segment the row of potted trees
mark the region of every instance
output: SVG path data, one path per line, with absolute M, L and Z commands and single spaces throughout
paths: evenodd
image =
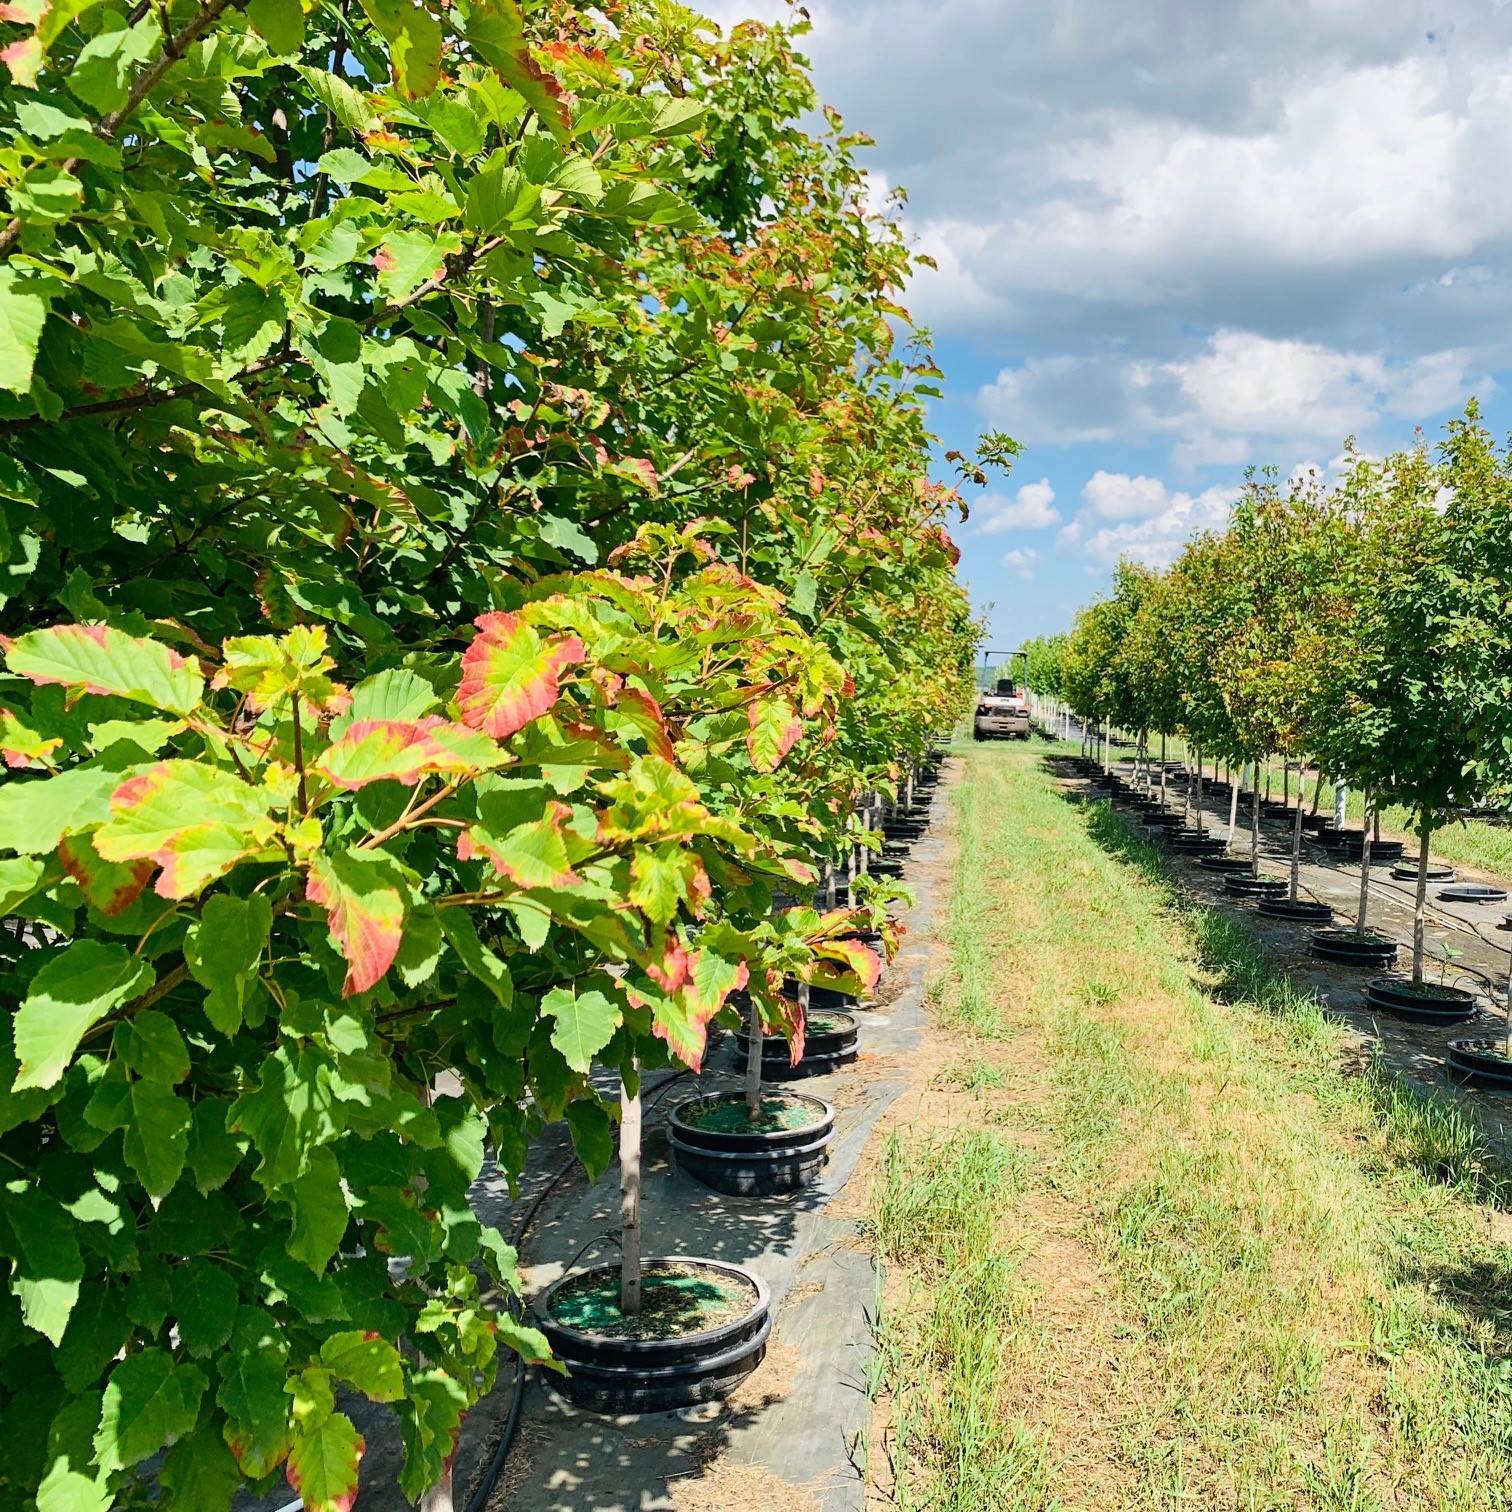
M 89 1511 L 226 1512 L 240 1491 L 294 1491 L 312 1512 L 346 1512 L 357 1493 L 365 1445 L 342 1402 L 353 1393 L 390 1405 L 403 1432 L 402 1494 L 445 1502 L 459 1428 L 512 1354 L 553 1368 L 548 1340 L 521 1320 L 516 1255 L 467 1200 L 486 1158 L 513 1183 L 548 1125 L 562 1125 L 595 1179 L 622 1153 L 627 1251 L 639 1240 L 633 1172 L 646 1078 L 703 1064 L 710 1034 L 749 1022 L 757 1037 L 801 1041 L 805 1014 L 785 983 L 860 992 L 886 906 L 860 894 L 842 903 L 815 861 L 870 842 L 872 792 L 895 792 L 971 697 L 978 629 L 955 571 L 959 488 L 1012 454 L 1000 436 L 937 481 L 926 414 L 940 373 L 897 302 L 914 266 L 895 199 L 879 204 L 857 157 L 867 140 L 819 106 L 798 48 L 807 25 L 719 27 L 661 0 L 422 0 L 416 4 L 96 0 L 90 5 L 6 9 L 0 112 L 9 213 L 0 223 L 0 959 L 0 1504 Z M 605 1337 L 653 1337 L 687 1288 L 631 1265 L 615 1286 L 557 1293 Z
M 1192 753 L 1189 781 L 1197 826 L 1177 848 L 1226 850 L 1204 836 L 1201 814 L 1204 762 L 1229 767 L 1230 842 L 1244 778 L 1276 759 L 1297 775 L 1296 803 L 1268 809 L 1289 827 L 1290 876 L 1262 879 L 1258 870 L 1260 825 L 1268 810 L 1253 777 L 1248 784 L 1249 856 L 1204 858 L 1210 869 L 1249 873 L 1225 878 L 1228 891 L 1258 896 L 1257 908 L 1272 918 L 1315 926 L 1331 922 L 1331 909 L 1300 897 L 1300 859 L 1309 833 L 1333 857 L 1359 860 L 1359 899 L 1350 928 L 1315 930 L 1312 949 L 1328 959 L 1377 968 L 1394 963 L 1398 944 L 1369 926 L 1371 867 L 1387 864 L 1416 884 L 1410 976 L 1372 981 L 1369 1000 L 1383 1010 L 1444 1023 L 1472 1015 L 1474 996 L 1425 974 L 1429 883 L 1454 880 L 1430 855 L 1435 831 L 1470 808 L 1504 805 L 1512 780 L 1505 688 L 1512 673 L 1512 640 L 1502 608 L 1512 579 L 1512 461 L 1490 438 L 1473 403 L 1433 453 L 1425 445 L 1378 460 L 1349 451 L 1337 481 L 1254 470 L 1225 530 L 1196 537 L 1165 572 L 1122 562 L 1110 596 L 1082 610 L 1069 636 L 1030 643 L 1029 669 L 1036 696 L 1099 731 L 1120 727 L 1137 735 L 1136 776 L 1156 828 L 1168 823 L 1152 796 L 1151 740 L 1179 736 Z M 1364 821 L 1356 830 L 1317 808 L 1324 785 L 1364 791 Z M 1379 835 L 1380 809 L 1390 803 L 1408 810 L 1414 855 Z M 1464 1042 L 1506 1074 L 1509 1046 Z M 1312 812 L 1304 799 L 1309 770 L 1314 773 Z
M 726 1261 L 677 1255 L 643 1258 L 639 1240 L 642 1123 L 638 1094 L 625 1085 L 620 1137 L 621 1255 L 618 1262 L 572 1273 L 548 1288 L 536 1308 L 555 1361 L 568 1371 L 556 1384 L 574 1403 L 611 1414 L 672 1410 L 723 1396 L 761 1364 L 772 1326 L 769 1290 L 756 1272 Z M 846 888 L 869 897 L 874 928 L 859 928 L 854 914 L 845 914 L 835 940 L 855 962 L 851 973 L 824 981 L 788 979 L 782 989 L 795 1026 L 790 1038 L 771 1037 L 749 992 L 734 992 L 730 1000 L 743 1011 L 743 1026 L 731 1032 L 745 1085 L 740 1090 L 700 1092 L 672 1106 L 668 1118 L 668 1139 L 678 1170 L 720 1193 L 737 1198 L 776 1198 L 799 1191 L 821 1178 L 834 1137 L 836 1113 L 830 1102 L 789 1085 L 798 1080 L 833 1074 L 857 1060 L 858 1012 L 869 1006 L 883 967 L 897 949 L 898 925 L 884 910 L 897 889 L 867 887 L 858 868 Z M 917 800 L 890 804 L 878 832 L 896 854 L 924 833 L 941 759 L 932 753 L 909 778 Z M 852 869 L 865 864 L 866 852 L 856 847 L 850 857 Z M 900 865 L 895 853 L 882 864 Z

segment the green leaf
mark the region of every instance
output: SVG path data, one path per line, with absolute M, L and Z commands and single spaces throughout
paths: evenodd
M 43 8 L 36 27 L 37 37 L 44 51 L 50 50 L 52 46 L 68 27 L 82 14 L 100 2 L 100 0 L 50 0 Z
M 578 1098 L 567 1106 L 566 1117 L 574 1150 L 587 1171 L 590 1181 L 596 1181 L 608 1167 L 614 1155 L 614 1128 L 607 1111 L 596 1099 Z
M 113 695 L 179 715 L 190 715 L 202 704 L 205 683 L 197 659 L 185 658 L 158 641 L 131 636 L 111 626 L 97 625 L 61 625 L 24 634 L 6 643 L 6 661 L 11 671 L 38 684 L 59 684 L 74 690 Z
M 513 1006 L 513 985 L 509 970 L 503 959 L 481 943 L 472 920 L 463 909 L 453 908 L 439 911 L 442 930 L 470 976 L 484 985 L 505 1009 Z
M 61 1343 L 80 1292 L 83 1264 L 73 1219 L 56 1199 L 34 1187 L 16 1181 L 0 1192 L 0 1251 L 9 1254 L 15 1263 L 9 1287 L 20 1303 L 26 1325 L 47 1337 L 55 1347 Z
M 41 781 L 13 781 L 0 785 L 0 845 L 22 854 L 35 855 L 55 851 L 62 835 L 99 825 L 110 817 L 109 798 L 122 781 L 122 773 L 95 766 L 66 771 Z
M 216 1354 L 228 1342 L 235 1324 L 238 1301 L 238 1287 L 234 1276 L 218 1262 L 200 1259 L 175 1269 L 172 1281 L 172 1310 L 178 1325 L 180 1343 L 191 1357 L 203 1359 Z
M 176 1444 L 165 1460 L 159 1478 L 170 1494 L 167 1504 L 168 1512 L 229 1512 L 243 1477 L 234 1457 L 222 1438 L 210 1431 L 198 1431 Z
M 11 914 L 37 890 L 46 871 L 45 863 L 37 860 L 24 858 L 12 858 L 0 862 L 0 916 Z
M 246 13 L 253 26 L 265 39 L 274 53 L 285 57 L 297 54 L 301 49 L 305 32 L 304 13 L 298 0 L 249 0 Z
M 36 1497 L 37 1512 L 108 1512 L 115 1498 L 104 1478 L 92 1479 L 70 1468 L 67 1461 L 60 1459 L 51 1468 L 38 1487 Z
M 288 1481 L 310 1512 L 349 1512 L 358 1487 L 358 1466 L 365 1449 L 364 1441 L 345 1414 L 335 1413 L 297 1433 L 289 1453 L 287 1473 Z
M 563 517 L 549 514 L 542 514 L 539 518 L 542 539 L 561 550 L 575 556 L 590 565 L 596 564 L 600 555 L 598 545 L 574 522 Z
M 402 1363 L 397 1348 L 387 1340 L 370 1332 L 353 1330 L 333 1334 L 321 1347 L 321 1360 L 339 1378 L 372 1400 L 387 1403 L 398 1401 L 405 1393 Z
M 134 1080 L 130 1089 L 131 1116 L 125 1130 L 123 1154 L 145 1189 L 156 1199 L 166 1195 L 178 1181 L 186 1162 L 191 1121 L 190 1104 L 161 1081 Z
M 296 70 L 304 79 L 319 102 L 331 111 L 337 122 L 347 130 L 359 136 L 382 126 L 382 120 L 370 107 L 365 96 L 343 79 L 317 68 L 300 66 Z
M 14 267 L 0 268 L 0 390 L 23 394 L 31 387 L 34 362 L 49 304 L 49 298 L 37 280 L 29 280 Z
M 248 1134 L 262 1159 L 256 1175 L 269 1192 L 290 1183 L 308 1168 L 312 1152 L 336 1133 L 330 1064 L 322 1054 L 307 1046 L 300 1049 L 296 1058 L 287 1044 L 281 1044 L 263 1063 L 258 1087 L 235 1101 L 228 1116 L 229 1128 Z
M 84 939 L 71 945 L 40 969 L 14 1020 L 14 1045 L 20 1068 L 13 1090 L 53 1086 L 61 1079 L 87 1030 L 115 1009 L 144 993 L 154 982 L 152 967 L 120 946 Z
M 352 689 L 352 703 L 347 715 L 350 721 L 371 720 L 417 720 L 433 712 L 440 703 L 432 684 L 417 674 L 402 667 L 378 673 L 361 681 Z
M 179 1029 L 172 1019 L 157 1010 L 147 1009 L 137 1012 L 126 1027 L 122 1056 L 127 1066 L 140 1076 L 174 1086 L 188 1075 L 190 1067 L 189 1053 Z
M 318 1275 L 322 1274 L 338 1249 L 347 1227 L 349 1214 L 341 1179 L 341 1170 L 335 1154 L 327 1148 L 319 1148 L 312 1153 L 308 1170 L 291 1184 L 288 1192 L 295 1212 L 288 1253 Z
M 123 1308 L 121 1290 L 94 1282 L 83 1288 L 68 1321 L 68 1327 L 56 1356 L 59 1372 L 68 1390 L 76 1396 L 90 1389 L 126 1343 L 132 1325 Z
M 438 1483 L 452 1459 L 457 1434 L 468 1407 L 467 1393 L 461 1384 L 439 1369 L 414 1373 L 407 1400 L 398 1407 L 405 1454 L 399 1490 L 410 1501 L 418 1504 L 427 1490 Z
M 244 898 L 218 893 L 206 901 L 198 924 L 191 929 L 185 945 L 185 958 L 196 981 L 209 990 L 204 1009 L 212 1024 L 228 1038 L 240 1030 L 247 1006 L 255 994 L 261 994 L 258 969 L 272 928 L 272 907 L 261 893 Z
M 226 1438 L 243 1472 L 252 1480 L 263 1477 L 281 1460 L 288 1446 L 289 1397 L 284 1393 L 286 1350 L 280 1330 L 271 1315 L 259 1308 L 244 1307 L 239 1310 L 229 1348 L 218 1358 L 217 1367 L 221 1380 L 215 1399 L 229 1417 Z
M 500 153 L 472 178 L 468 186 L 463 223 L 481 236 L 491 236 L 507 226 L 519 227 L 536 223 L 541 215 L 541 186 L 531 182 L 521 169 L 511 164 Z
M 156 15 L 149 13 L 130 28 L 120 23 L 120 18 L 110 15 L 103 22 L 100 32 L 85 42 L 67 75 L 66 85 L 76 97 L 103 115 L 117 110 L 126 103 L 132 78 L 140 67 L 159 50 L 161 34 Z
M 580 990 L 559 987 L 552 990 L 542 999 L 541 1012 L 556 1020 L 550 1039 L 573 1070 L 586 1074 L 591 1068 L 594 1057 L 613 1037 L 622 1020 L 621 1010 L 605 993 L 595 989 Z
M 361 0 L 363 10 L 388 43 L 396 84 L 401 92 L 411 98 L 426 96 L 433 92 L 440 79 L 442 40 L 440 24 L 426 7 L 411 0 Z
M 216 1097 L 203 1097 L 194 1104 L 187 1160 L 199 1189 L 203 1194 L 217 1189 L 225 1183 L 240 1162 L 242 1150 L 227 1128 L 227 1119 L 231 1106 L 228 1100 Z
M 101 1422 L 95 1437 L 96 1455 L 101 1468 L 111 1471 L 130 1468 L 188 1433 L 194 1426 L 207 1382 L 204 1373 L 195 1365 L 177 1364 L 165 1350 L 153 1346 L 126 1357 L 113 1371 L 105 1390 Z

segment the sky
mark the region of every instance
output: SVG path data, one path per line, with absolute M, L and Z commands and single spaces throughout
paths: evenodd
M 932 334 L 949 382 L 931 417 L 944 446 L 970 452 L 982 430 L 1003 429 L 1025 447 L 1010 478 L 971 498 L 971 519 L 954 531 L 975 603 L 989 615 L 989 646 L 1002 649 L 1068 626 L 1076 608 L 1104 590 L 1121 554 L 1164 566 L 1193 532 L 1222 526 L 1248 466 L 1334 468 L 1349 436 L 1377 455 L 1410 443 L 1419 426 L 1431 441 L 1473 395 L 1499 433 L 1512 425 L 1512 0 L 807 0 L 814 30 L 803 42 L 822 97 L 878 142 L 866 161 L 877 193 L 906 186 L 905 229 L 939 271 L 920 270 L 903 303 Z M 785 0 L 702 0 L 719 23 L 787 18 Z

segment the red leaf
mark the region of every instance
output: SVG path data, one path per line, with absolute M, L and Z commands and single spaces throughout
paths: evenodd
M 677 754 L 671 739 L 663 712 L 657 700 L 648 693 L 632 687 L 627 687 L 620 690 L 615 700 L 615 706 L 646 738 L 651 749 L 670 763 L 677 763 Z
M 66 871 L 79 883 L 91 905 L 107 917 L 114 917 L 125 911 L 141 894 L 155 869 L 154 861 L 145 859 L 126 863 L 109 862 L 100 857 L 89 834 L 65 836 L 58 846 L 58 854 Z
M 479 732 L 432 715 L 418 720 L 371 719 L 354 721 L 318 759 L 316 766 L 329 781 L 346 790 L 356 790 L 373 781 L 394 780 L 413 786 L 429 774 L 472 775 L 498 765 L 505 759 L 496 746 Z
M 463 723 L 498 739 L 506 738 L 551 709 L 559 695 L 559 675 L 566 666 L 584 659 L 584 644 L 575 636 L 562 636 L 544 643 L 536 630 L 512 613 L 489 613 L 475 621 L 480 632 L 462 658 L 462 680 L 456 696 Z
M 312 859 L 306 887 L 306 897 L 326 910 L 332 938 L 349 967 L 342 993 L 349 996 L 370 990 L 383 976 L 395 958 L 403 938 L 404 905 L 400 892 L 389 883 L 385 863 L 349 851 L 317 854 Z
M 748 708 L 749 729 L 746 744 L 753 764 L 759 772 L 770 773 L 776 770 L 803 734 L 803 725 L 790 704 L 783 698 L 754 702 Z

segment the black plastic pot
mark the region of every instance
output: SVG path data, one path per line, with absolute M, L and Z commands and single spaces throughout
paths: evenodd
M 1512 1061 L 1505 1055 L 1505 1039 L 1497 1038 L 1469 1038 L 1450 1041 L 1448 1046 L 1447 1069 L 1450 1074 L 1467 1085 L 1503 1092 L 1512 1092 Z
M 717 1102 L 745 1103 L 742 1092 L 692 1098 L 672 1109 L 670 1140 L 679 1169 L 721 1193 L 739 1196 L 767 1196 L 796 1190 L 816 1180 L 824 1168 L 834 1131 L 835 1109 L 821 1099 L 793 1093 L 781 1094 L 809 1106 L 812 1117 L 800 1127 L 769 1132 L 722 1131 L 703 1128 L 688 1118 L 689 1111 Z
M 1245 898 L 1269 897 L 1274 898 L 1284 897 L 1289 890 L 1289 884 L 1284 880 L 1272 878 L 1230 875 L 1224 879 L 1224 891 L 1230 896 Z
M 1322 838 L 1325 845 L 1333 852 L 1345 859 L 1358 861 L 1363 855 L 1363 839 L 1357 835 L 1346 836 L 1339 839 L 1331 839 L 1332 832 L 1326 832 Z M 1394 864 L 1400 862 L 1404 853 L 1404 842 L 1385 839 L 1371 842 L 1371 865 Z
M 1302 823 L 1304 831 L 1311 833 L 1316 837 L 1321 835 L 1324 831 L 1331 828 L 1332 823 L 1330 818 L 1325 814 L 1318 814 L 1314 815 L 1304 815 Z
M 1180 814 L 1172 813 L 1155 813 L 1144 818 L 1143 824 L 1149 827 L 1157 829 L 1181 829 L 1184 825 L 1184 820 Z
M 1198 863 L 1203 869 L 1217 873 L 1233 875 L 1246 874 L 1250 871 L 1250 862 L 1246 858 L 1235 856 L 1215 855 L 1202 858 Z
M 766 1036 L 763 1041 L 762 1076 L 764 1081 L 785 1081 L 826 1074 L 854 1062 L 857 1057 L 858 1028 L 856 1019 L 851 1014 L 835 1012 L 833 1017 L 844 1021 L 842 1027 L 832 1030 L 811 1030 L 806 1034 L 804 1055 L 796 1065 L 792 1064 L 788 1041 L 780 1036 Z M 745 1029 L 734 1031 L 742 1067 L 748 1057 L 749 1037 Z
M 1368 1005 L 1409 1021 L 1442 1024 L 1457 1023 L 1474 1016 L 1477 1010 L 1476 999 L 1472 993 L 1461 989 L 1440 986 L 1426 987 L 1424 991 L 1415 993 L 1410 983 L 1384 977 L 1370 983 L 1365 994 Z
M 1178 836 L 1171 839 L 1171 849 L 1178 854 L 1207 858 L 1215 858 L 1223 855 L 1227 849 L 1227 843 L 1223 838 Z
M 860 1005 L 860 1000 L 853 994 L 822 986 L 812 986 L 810 990 L 810 1008 L 817 1011 L 839 1011 L 850 1013 Z
M 1317 925 L 1327 924 L 1333 921 L 1334 911 L 1330 905 L 1308 900 L 1293 901 L 1286 897 L 1261 897 L 1256 904 L 1257 912 L 1266 917 L 1293 923 Z
M 1311 951 L 1315 956 L 1341 964 L 1367 968 L 1389 967 L 1395 963 L 1399 946 L 1396 942 L 1368 932 L 1363 937 L 1352 930 L 1329 930 L 1317 933 L 1312 937 Z
M 1465 904 L 1485 904 L 1503 902 L 1509 897 L 1507 891 L 1496 887 L 1476 884 L 1461 884 L 1440 889 L 1438 896 L 1441 901 Z
M 668 1339 L 624 1339 L 586 1331 L 555 1321 L 550 1309 L 558 1291 L 577 1275 L 566 1277 L 549 1287 L 536 1305 L 537 1323 L 569 1375 L 549 1378 L 558 1391 L 578 1406 L 613 1415 L 669 1411 L 724 1397 L 756 1368 L 764 1357 L 772 1325 L 769 1289 L 757 1275 L 741 1267 L 709 1260 L 672 1256 L 646 1260 L 646 1273 L 667 1265 L 695 1266 L 737 1277 L 751 1288 L 754 1300 L 750 1310 L 738 1320 L 685 1337 Z M 592 1271 L 617 1275 L 618 1266 L 592 1267 Z

